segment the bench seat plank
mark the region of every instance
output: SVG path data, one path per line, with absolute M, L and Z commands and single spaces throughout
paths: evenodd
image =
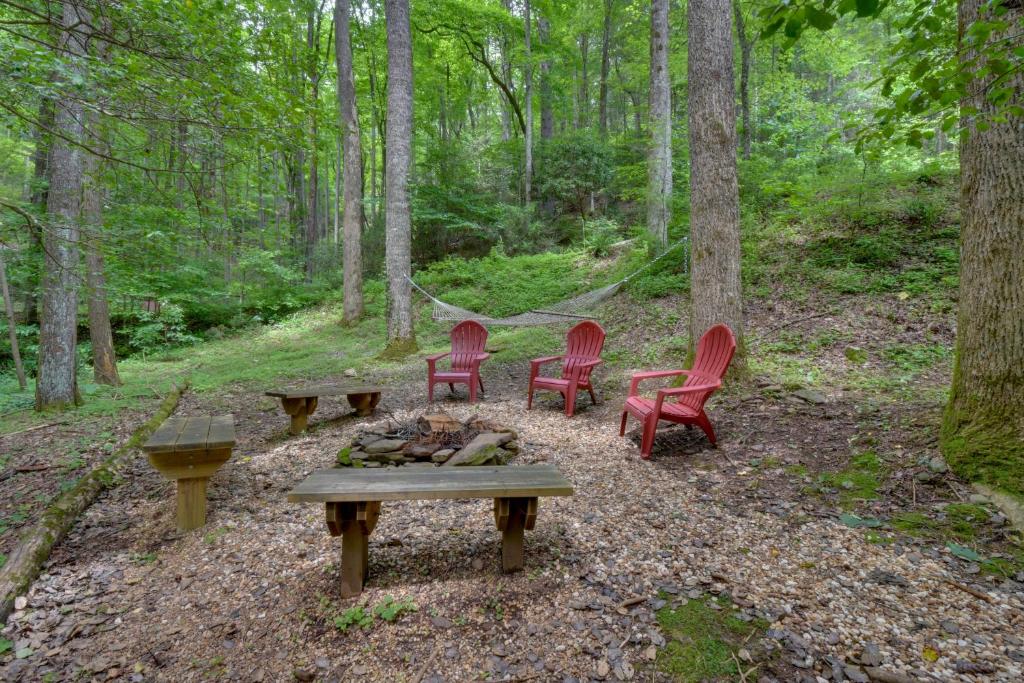
M 527 498 L 546 496 L 573 496 L 573 488 L 555 467 L 548 465 L 524 465 L 520 466 L 486 466 L 451 468 L 326 469 L 314 471 L 288 494 L 289 502 L 349 502 L 426 499 Z
M 265 395 L 273 397 L 287 399 L 345 395 L 383 393 L 383 388 L 379 386 L 365 385 L 320 385 L 318 386 L 305 386 L 290 390 L 274 390 L 265 392 Z

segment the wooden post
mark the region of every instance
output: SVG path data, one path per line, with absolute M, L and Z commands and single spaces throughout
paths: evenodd
M 379 500 L 365 502 L 326 502 L 326 522 L 332 536 L 342 535 L 341 580 L 341 595 L 345 598 L 352 597 L 360 594 L 366 579 L 368 567 L 368 540 L 377 523 L 381 504 Z
M 502 531 L 502 568 L 506 573 L 522 570 L 524 565 L 523 554 L 523 544 L 524 530 L 534 528 L 537 512 L 537 498 L 495 498 L 494 512 L 496 527 Z
M 20 389 L 23 391 L 26 389 L 26 380 L 19 349 L 17 337 L 13 307 L 10 296 L 6 274 L 3 252 L 4 248 L 0 246 L 0 287 L 2 287 L 2 294 L 8 323 L 9 335 L 15 367 Z
M 206 495 L 208 478 L 186 478 L 177 480 L 177 522 L 179 531 L 187 531 L 202 527 L 206 520 Z
M 347 394 L 347 398 L 349 403 L 355 410 L 357 416 L 364 417 L 372 414 L 380 399 L 380 393 L 357 393 L 353 394 Z

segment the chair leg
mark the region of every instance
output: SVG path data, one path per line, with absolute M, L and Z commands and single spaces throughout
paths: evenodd
M 448 383 L 448 385 L 450 388 L 450 392 L 454 394 L 454 384 L 452 383 Z
M 534 388 L 532 380 L 531 380 L 528 386 L 528 395 L 527 410 L 532 410 L 532 401 L 534 392 Z
M 592 400 L 592 405 L 596 405 L 597 401 L 596 402 L 596 397 L 594 391 L 592 387 L 591 386 L 588 390 L 588 391 Z
M 433 402 L 433 394 L 434 384 L 432 380 L 428 380 L 428 402 Z
M 472 377 L 471 377 L 468 384 L 469 392 L 469 403 L 476 403 L 477 393 L 477 386 Z
M 700 416 L 697 419 L 697 425 L 704 431 L 712 446 L 717 447 L 717 442 L 715 433 L 709 418 L 702 412 Z
M 641 446 L 641 457 L 646 460 L 650 458 L 657 427 L 658 421 L 657 415 L 652 413 L 645 419 L 644 424 Z
M 566 391 L 564 396 L 565 400 L 565 413 L 568 417 L 572 417 L 574 414 L 576 395 L 576 386 L 570 386 Z
M 619 436 L 624 436 L 628 415 L 628 411 L 624 410 L 622 412 L 620 425 Z
M 482 393 L 486 393 L 483 382 L 482 383 L 482 379 L 483 378 L 478 375 L 477 379 L 479 384 L 480 392 Z

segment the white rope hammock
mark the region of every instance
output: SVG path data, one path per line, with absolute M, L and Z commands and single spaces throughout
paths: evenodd
M 504 318 L 494 318 L 441 301 L 416 284 L 411 278 L 407 278 L 413 287 L 433 303 L 432 316 L 433 320 L 453 322 L 467 320 L 475 320 L 485 325 L 500 326 L 527 326 L 560 323 L 569 321 L 593 319 L 586 312 L 615 295 L 628 282 L 637 275 L 651 267 L 659 260 L 680 245 L 684 245 L 684 273 L 688 266 L 688 238 L 684 237 L 642 267 L 617 282 L 605 286 L 547 306 Z

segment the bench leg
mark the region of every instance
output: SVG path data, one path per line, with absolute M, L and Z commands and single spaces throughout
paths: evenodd
M 496 498 L 494 509 L 496 527 L 502 532 L 502 568 L 505 573 L 522 570 L 524 566 L 523 553 L 523 546 L 524 530 L 534 528 L 537 511 L 537 498 Z
M 315 412 L 318 402 L 317 396 L 307 398 L 281 398 L 283 410 L 291 417 L 290 433 L 294 435 L 298 435 L 306 429 L 308 422 L 308 416 Z
M 379 401 L 380 397 L 380 393 L 362 393 L 358 394 L 351 394 L 347 395 L 347 399 L 350 405 L 355 411 L 357 416 L 363 417 L 371 415 Z
M 352 503 L 326 503 L 327 525 L 332 536 L 342 535 L 341 580 L 341 594 L 344 599 L 359 595 L 366 581 L 368 565 L 368 541 L 379 517 L 380 505 L 379 501 Z
M 183 478 L 177 480 L 177 523 L 179 531 L 187 531 L 204 526 L 206 519 L 206 498 L 208 478 Z

